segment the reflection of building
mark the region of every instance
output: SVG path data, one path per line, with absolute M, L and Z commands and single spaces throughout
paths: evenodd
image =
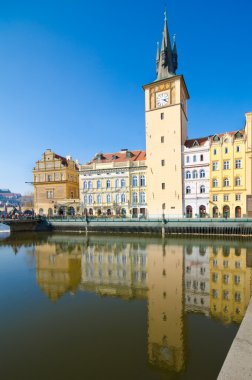
M 183 307 L 183 245 L 174 245 L 150 244 L 147 246 L 148 258 L 148 348 L 149 360 L 151 364 L 158 367 L 165 368 L 178 372 L 182 370 L 184 366 L 184 335 L 183 331 L 184 325 L 183 317 L 184 312 Z
M 99 153 L 88 163 L 80 166 L 80 189 L 81 199 L 87 212 L 91 215 L 99 215 L 103 214 L 110 215 L 137 215 L 140 213 L 146 216 L 146 156 L 145 151 L 131 151 L 123 149 L 119 152 L 111 153 L 107 154 Z
M 101 244 L 94 244 L 90 243 L 85 249 L 82 258 L 82 274 L 81 289 L 94 291 L 102 295 L 116 296 L 125 298 L 142 297 L 146 297 L 147 283 L 147 255 L 145 249 L 142 249 L 140 244 L 136 243 L 130 243 L 116 242 L 112 244 L 110 240 Z
M 62 157 L 54 153 L 48 148 L 43 155 L 41 160 L 37 161 L 33 171 L 34 179 L 34 208 L 36 213 L 50 215 L 50 216 L 60 214 L 62 215 L 67 213 L 72 214 L 79 211 L 79 181 L 78 168 L 76 164 L 70 156 L 66 157 Z
M 227 322 L 241 322 L 246 311 L 251 295 L 251 268 L 247 267 L 246 261 L 246 248 L 240 248 L 239 244 L 235 247 L 231 247 L 227 244 L 222 246 L 214 245 L 210 249 L 210 307 L 211 315 Z
M 57 301 L 64 293 L 71 292 L 75 293 L 79 285 L 81 277 L 81 258 L 78 251 L 71 250 L 71 253 L 62 249 L 63 248 L 56 245 L 45 244 L 36 247 L 36 270 L 37 282 L 41 288 L 52 301 Z
M 191 312 L 198 312 L 203 313 L 207 315 L 209 314 L 209 248 L 206 244 L 197 246 L 188 244 L 185 248 L 184 270 L 185 292 L 185 310 Z

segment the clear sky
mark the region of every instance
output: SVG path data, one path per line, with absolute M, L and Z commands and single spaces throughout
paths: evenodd
M 213 0 L 209 1 L 195 0 L 166 1 L 160 0 L 98 0 L 94 1 L 78 0 L 0 0 L 0 128 L 1 134 L 0 187 L 9 187 L 12 191 L 25 193 L 32 190 L 32 185 L 26 185 L 24 181 L 32 181 L 32 168 L 46 148 L 50 148 L 60 155 L 70 154 L 81 162 L 86 162 L 99 151 L 108 152 L 116 151 L 122 148 L 145 149 L 144 96 L 142 85 L 155 80 L 155 66 L 156 42 L 162 38 L 164 6 L 167 6 L 170 36 L 176 32 L 179 61 L 178 74 L 183 74 L 190 94 L 189 109 L 189 138 L 244 128 L 244 113 L 252 110 L 252 0 L 231 1 L 227 0 Z

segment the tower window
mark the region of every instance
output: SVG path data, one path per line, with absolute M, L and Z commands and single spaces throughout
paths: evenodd
M 164 143 L 164 136 L 161 136 L 161 143 Z
M 165 119 L 164 118 L 164 114 L 163 111 L 160 115 L 161 120 Z
M 165 166 L 165 160 L 161 160 L 161 166 Z
M 162 190 L 166 189 L 165 188 L 165 183 L 162 183 Z

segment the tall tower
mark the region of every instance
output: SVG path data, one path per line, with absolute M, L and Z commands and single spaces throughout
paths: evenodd
M 182 158 L 182 147 L 187 137 L 187 102 L 189 96 L 184 79 L 182 75 L 176 75 L 178 60 L 175 36 L 174 36 L 172 47 L 168 30 L 167 17 L 165 11 L 164 28 L 161 49 L 157 46 L 156 67 L 156 71 L 157 77 L 155 81 L 144 86 L 145 96 L 146 141 L 147 165 L 148 209 L 149 217 L 182 217 L 183 213 Z

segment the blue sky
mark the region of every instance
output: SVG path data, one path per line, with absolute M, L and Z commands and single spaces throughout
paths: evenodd
M 191 98 L 189 102 L 189 137 L 240 129 L 244 126 L 244 113 L 252 110 L 252 35 L 251 24 L 252 4 L 250 0 L 236 2 L 225 0 L 218 1 L 186 0 L 175 1 L 151 0 L 104 1 L 68 0 L 10 0 L 6 1 L 0 0 L 0 124 L 1 138 L 0 187 L 9 187 L 13 191 L 25 193 L 33 189 L 24 181 L 32 181 L 32 167 L 47 147 L 62 155 L 70 154 L 81 162 L 88 161 L 97 151 L 112 152 L 122 148 L 145 149 L 144 100 L 142 85 L 155 80 L 155 65 L 156 43 L 162 36 L 164 7 L 167 6 L 169 29 L 170 34 L 176 33 L 179 58 L 178 74 L 184 75 Z

